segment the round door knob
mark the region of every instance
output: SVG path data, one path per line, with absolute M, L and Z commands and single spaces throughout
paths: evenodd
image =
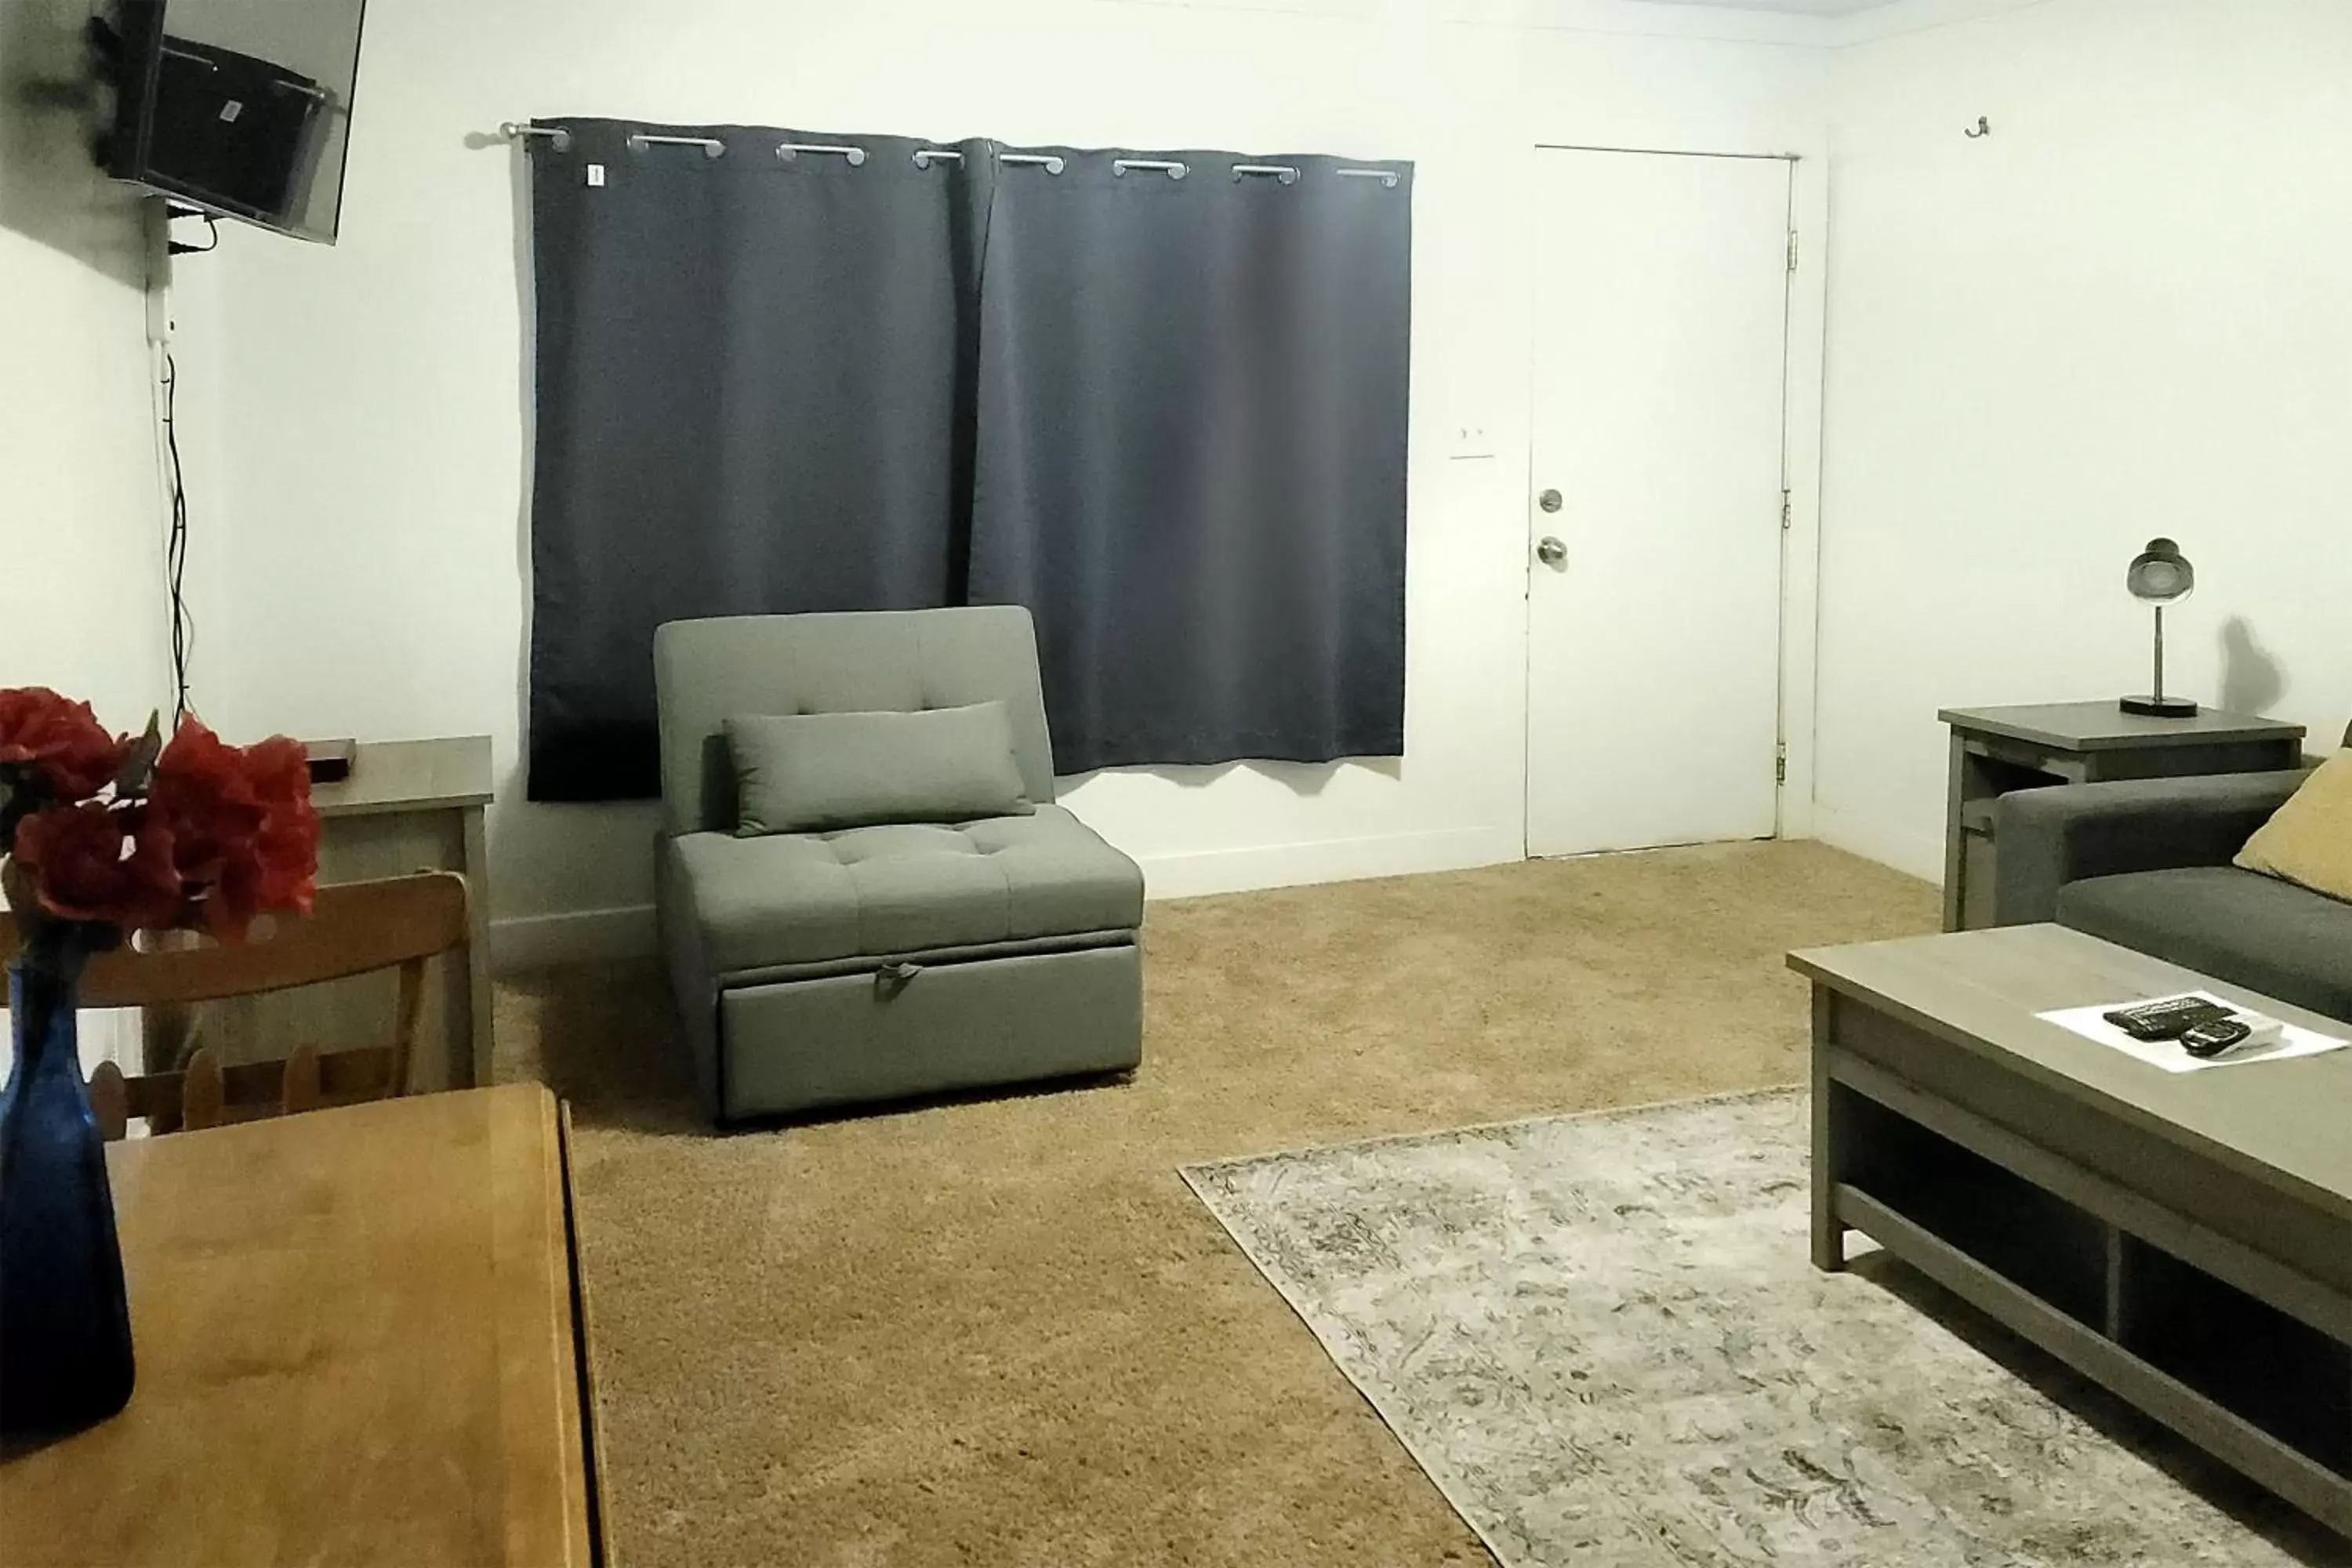
M 1558 513 L 1563 507 L 1563 498 L 1561 492 L 1556 489 L 1546 489 L 1538 495 L 1538 503 L 1541 510 L 1547 513 Z
M 1568 553 L 1564 542 L 1557 537 L 1548 536 L 1539 541 L 1536 548 L 1536 553 L 1539 561 L 1549 566 L 1558 567 L 1563 563 Z

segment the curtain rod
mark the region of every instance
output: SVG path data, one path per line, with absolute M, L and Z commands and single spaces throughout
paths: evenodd
M 849 144 L 784 142 L 773 149 L 777 159 L 790 163 L 804 153 L 839 156 L 852 168 L 867 163 L 867 149 Z M 729 149 L 717 138 L 635 132 L 626 138 L 630 150 L 643 152 L 655 145 L 698 146 L 708 159 L 718 159 Z M 511 142 L 543 137 L 556 153 L 570 152 L 575 139 L 569 129 L 510 121 L 499 124 L 499 134 Z M 1181 161 L 1117 157 L 1111 161 L 1114 176 L 1134 170 L 1163 173 L 1175 181 L 1187 177 L 1191 166 Z M 1240 162 L 1229 166 L 1234 179 L 1269 175 L 1285 186 L 1297 183 L 1303 172 L 1296 165 Z M 1057 154 L 1009 152 L 996 155 L 1002 164 L 1042 167 L 1050 174 L 1060 175 L 1066 167 L 1066 158 Z M 1339 178 L 1378 179 L 1388 189 L 1398 185 L 1401 174 L 1391 168 L 1340 167 L 1330 172 Z M 928 169 L 934 161 L 963 162 L 964 153 L 950 148 L 919 147 L 910 156 L 917 169 Z M 1701 154 L 1721 156 L 1765 156 L 1753 154 Z
M 548 137 L 553 149 L 559 153 L 569 151 L 572 142 L 572 135 L 567 129 L 541 127 L 527 122 L 510 121 L 500 123 L 499 132 L 508 141 L 516 142 L 533 137 Z

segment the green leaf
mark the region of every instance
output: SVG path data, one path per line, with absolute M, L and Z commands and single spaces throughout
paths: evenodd
M 117 799 L 127 799 L 144 792 L 148 785 L 163 745 L 159 712 L 151 711 L 150 720 L 142 737 L 129 749 L 114 780 Z

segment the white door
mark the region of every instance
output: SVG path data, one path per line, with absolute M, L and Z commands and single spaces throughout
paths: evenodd
M 1538 239 L 1529 520 L 1528 852 L 1541 856 L 1770 837 L 1776 832 L 1786 342 L 1791 172 L 1782 160 L 1547 150 L 1537 154 Z

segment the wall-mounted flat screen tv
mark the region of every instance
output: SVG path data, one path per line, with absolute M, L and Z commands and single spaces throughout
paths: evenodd
M 364 0 L 116 0 L 97 35 L 104 69 L 115 88 L 111 127 L 100 137 L 100 158 L 109 174 L 159 192 L 187 206 L 330 244 L 338 231 Z

